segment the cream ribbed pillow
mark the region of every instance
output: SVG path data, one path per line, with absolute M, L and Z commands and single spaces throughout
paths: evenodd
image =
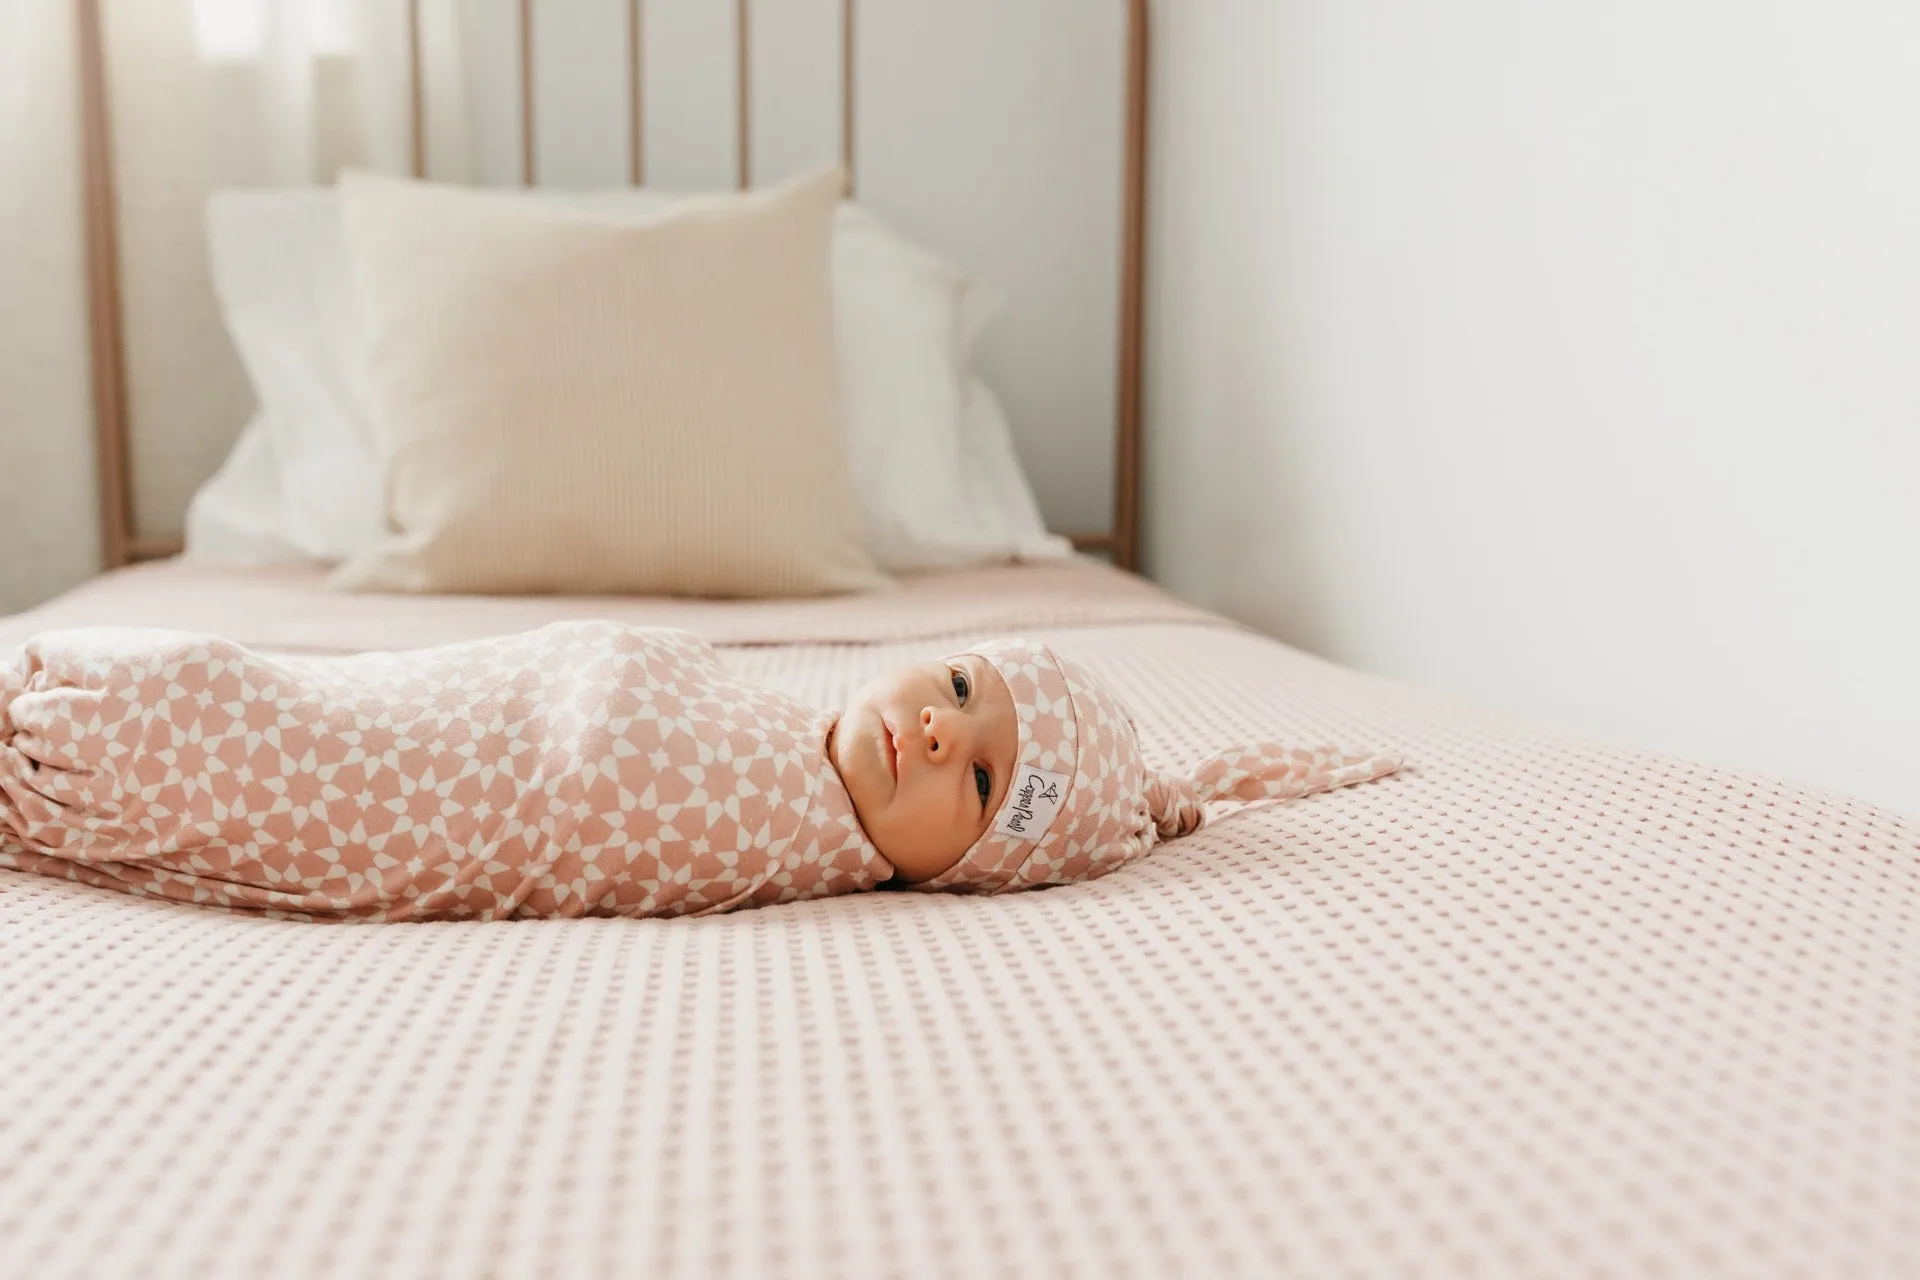
M 625 225 L 479 191 L 351 172 L 341 178 L 342 221 L 371 337 L 372 422 L 383 461 L 388 538 L 337 568 L 330 582 L 342 588 L 412 592 L 633 593 L 733 596 L 810 595 L 864 589 L 885 583 L 867 553 L 841 432 L 830 266 L 831 226 L 842 188 L 839 171 L 826 171 L 766 191 L 699 202 L 642 225 Z

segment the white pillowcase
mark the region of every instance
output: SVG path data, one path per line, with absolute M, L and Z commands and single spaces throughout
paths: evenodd
M 261 405 L 223 469 L 196 494 L 188 515 L 187 555 L 204 562 L 261 563 L 274 558 L 337 562 L 365 552 L 385 534 L 381 466 L 368 416 L 366 335 L 341 230 L 338 198 L 331 189 L 220 192 L 209 202 L 208 225 L 215 284 L 231 332 Z M 974 332 L 982 321 L 982 293 L 961 271 L 894 233 L 869 211 L 843 204 L 836 219 L 834 277 L 836 332 L 851 465 L 874 559 L 893 572 L 1062 556 L 1070 548 L 1045 530 L 998 403 L 966 366 Z M 621 221 L 651 221 L 686 198 L 640 190 L 591 193 L 532 192 L 516 198 L 556 202 Z
M 337 561 L 376 544 L 385 533 L 381 473 L 370 426 L 366 334 L 352 280 L 337 197 L 331 189 L 220 193 L 208 202 L 208 230 L 213 282 L 229 332 L 253 385 L 260 408 L 225 467 L 195 498 L 188 515 L 187 548 L 191 558 L 233 560 L 228 542 L 206 538 L 211 526 L 231 527 L 232 514 L 219 521 L 208 509 L 231 513 L 260 508 L 269 499 L 250 490 L 270 462 L 279 478 L 270 506 L 280 514 L 275 529 L 249 531 L 247 561 L 256 563 L 259 544 L 279 540 L 312 560 Z
M 962 456 L 961 471 L 975 546 L 994 549 L 967 563 L 1060 559 L 1073 555 L 1072 543 L 1066 538 L 1048 533 L 1033 493 L 1018 460 L 1009 423 L 999 399 L 981 378 L 970 374 L 964 380 L 961 428 Z
M 186 513 L 186 558 L 203 562 L 247 566 L 289 563 L 311 558 L 288 538 L 284 493 L 270 435 L 262 414 L 257 412 L 244 428 L 220 470 L 197 490 Z

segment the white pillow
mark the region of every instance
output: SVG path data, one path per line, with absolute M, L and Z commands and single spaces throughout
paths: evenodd
M 843 204 L 836 220 L 834 277 L 837 336 L 850 456 L 871 551 L 881 568 L 896 571 L 986 563 L 1059 552 L 1041 524 L 1002 417 L 976 409 L 965 371 L 968 279 L 958 269 L 903 239 L 865 209 Z M 279 542 L 300 557 L 337 562 L 365 552 L 385 534 L 381 467 L 368 417 L 366 337 L 342 237 L 337 195 L 330 189 L 219 192 L 209 204 L 210 253 L 226 320 L 261 401 L 259 427 L 270 443 L 280 482 L 279 502 L 240 496 L 246 477 L 260 474 L 258 457 L 245 468 L 224 468 L 195 506 L 279 511 L 277 525 L 247 530 L 190 520 L 188 553 L 196 559 L 230 559 L 230 544 L 255 563 L 261 549 Z M 641 190 L 590 193 L 531 192 L 514 198 L 556 202 L 623 221 L 651 221 L 687 198 Z
M 376 543 L 385 532 L 380 471 L 369 420 L 366 336 L 350 274 L 337 197 L 332 190 L 288 190 L 217 193 L 207 207 L 213 281 L 228 330 L 252 382 L 260 408 L 256 421 L 279 473 L 279 524 L 272 535 L 311 559 L 336 561 Z M 204 559 L 212 548 L 196 541 L 190 520 L 188 551 Z M 222 488 L 229 506 L 237 497 L 230 479 Z
M 964 564 L 1070 558 L 1074 549 L 1069 539 L 1049 533 L 1015 451 L 1010 426 L 999 400 L 982 379 L 968 372 L 963 387 L 963 413 L 961 425 L 962 473 L 970 519 L 973 556 Z
M 833 233 L 844 177 L 835 167 L 750 193 L 716 196 L 650 220 L 614 219 L 490 191 L 353 172 L 340 178 L 346 241 L 368 324 L 373 424 L 385 466 L 388 516 L 397 527 L 379 546 L 344 563 L 329 582 L 349 589 L 410 592 L 617 594 L 784 597 L 830 594 L 886 586 L 870 560 L 846 462 L 832 287 Z
M 957 323 L 961 347 L 962 397 L 960 432 L 963 476 L 976 554 L 971 563 L 999 560 L 1045 560 L 1069 557 L 1075 553 L 1070 539 L 1049 533 L 1016 453 L 1011 428 L 1000 401 L 973 368 L 978 340 L 1005 301 L 999 290 L 983 282 L 969 279 L 962 293 Z
M 223 466 L 195 492 L 186 514 L 186 559 L 200 562 L 233 565 L 266 565 L 301 561 L 310 558 L 288 539 L 280 474 L 263 415 L 257 413 L 241 433 Z

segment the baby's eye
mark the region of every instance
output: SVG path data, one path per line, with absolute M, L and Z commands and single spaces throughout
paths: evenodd
M 964 706 L 970 694 L 970 684 L 965 673 L 957 669 L 952 671 L 952 686 L 956 697 L 961 705 Z
M 974 779 L 983 809 L 991 796 L 991 776 L 985 768 L 979 765 L 974 765 Z

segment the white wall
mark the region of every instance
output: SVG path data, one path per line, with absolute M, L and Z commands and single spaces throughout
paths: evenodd
M 1176 589 L 1337 661 L 1461 693 L 1568 729 L 1832 786 L 1920 815 L 1920 8 L 1905 0 L 1461 0 L 1219 0 L 1159 6 L 1148 531 L 1151 569 Z
M 74 196 L 80 182 L 77 111 L 69 80 L 76 56 L 69 24 L 53 6 L 0 6 L 0 530 L 0 615 L 83 581 L 99 562 L 83 290 L 84 258 Z

